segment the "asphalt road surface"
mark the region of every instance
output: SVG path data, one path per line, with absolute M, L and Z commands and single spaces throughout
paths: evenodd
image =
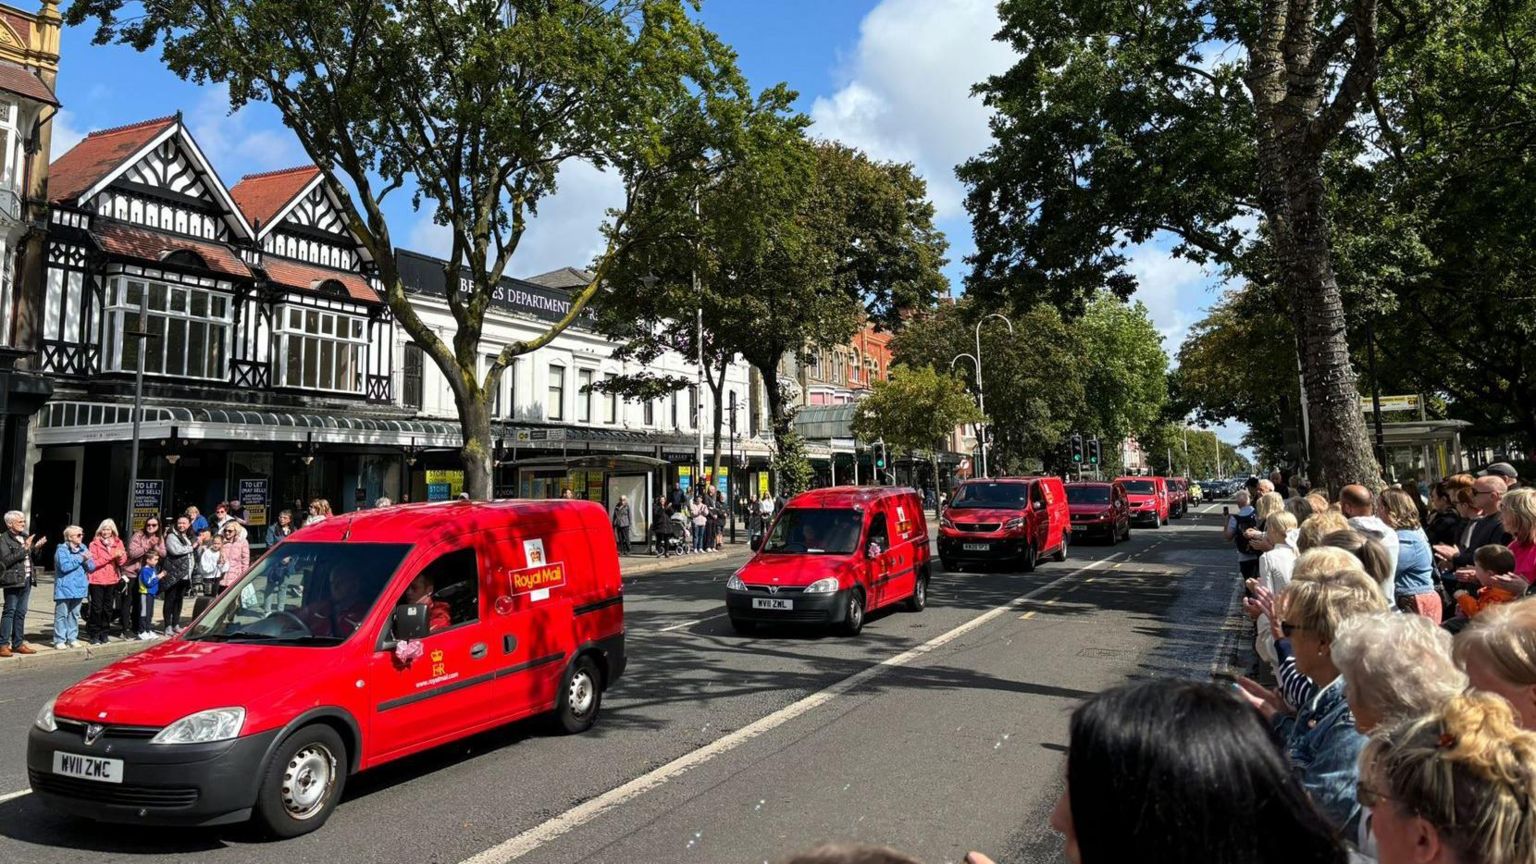
M 0 862 L 148 861 L 502 864 L 506 862 L 637 864 L 644 862 L 772 862 L 827 839 L 892 844 L 930 864 L 957 861 L 974 847 L 1004 862 L 1059 861 L 1061 848 L 1046 819 L 1061 789 L 1068 713 L 1083 697 L 1136 676 L 1203 677 L 1230 657 L 1242 628 L 1234 617 L 1238 587 L 1233 552 L 1219 537 L 1219 504 L 1159 529 L 1138 529 L 1118 547 L 1074 545 L 1067 563 L 1045 563 L 1034 573 L 934 573 L 927 611 L 876 613 L 856 639 L 789 631 L 736 637 L 722 615 L 723 582 L 734 566 L 709 565 L 626 579 L 630 669 L 606 698 L 598 725 L 586 735 L 555 738 L 529 722 L 431 751 L 350 779 L 343 801 L 324 829 L 295 841 L 267 842 L 246 828 L 173 829 L 102 825 L 55 814 L 26 792 L 25 733 L 41 703 L 102 661 L 59 664 L 0 674 Z

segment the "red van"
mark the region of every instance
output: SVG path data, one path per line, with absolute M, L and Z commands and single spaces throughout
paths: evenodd
M 1149 523 L 1154 529 L 1167 524 L 1170 514 L 1170 500 L 1165 477 L 1156 476 L 1124 476 L 1116 478 L 1116 482 L 1123 484 L 1127 493 L 1133 523 Z
M 1188 495 L 1188 479 L 1180 477 L 1165 478 L 1169 490 L 1170 504 L 1170 518 L 1175 519 L 1181 518 L 1187 513 L 1189 504 Z
M 901 602 L 908 611 L 919 612 L 925 607 L 930 570 L 929 534 L 920 497 L 911 488 L 848 486 L 812 490 L 793 497 L 780 512 L 753 557 L 726 582 L 726 605 L 732 627 L 742 634 L 761 624 L 810 623 L 836 625 L 848 636 L 859 633 L 869 612 Z
M 124 823 L 213 825 L 254 819 L 276 836 L 298 836 L 322 825 L 340 798 L 348 775 L 521 718 L 548 713 L 559 731 L 584 732 L 597 718 L 603 692 L 625 669 L 623 601 L 614 535 L 601 505 L 570 500 L 436 503 L 398 506 L 335 517 L 302 529 L 268 552 L 175 638 L 105 668 L 67 689 L 42 708 L 29 735 L 27 763 L 31 789 L 45 803 L 82 817 Z
M 951 570 L 970 562 L 1016 562 L 1024 572 L 1032 571 L 1042 556 L 1051 555 L 1058 561 L 1066 560 L 1071 533 L 1070 512 L 1063 482 L 1058 476 L 971 479 L 960 485 L 940 521 L 939 551 L 945 570 Z
M 1074 541 L 1080 538 L 1100 538 L 1114 545 L 1130 538 L 1130 513 L 1124 484 L 1118 481 L 1095 482 L 1085 481 L 1064 484 L 1069 507 Z

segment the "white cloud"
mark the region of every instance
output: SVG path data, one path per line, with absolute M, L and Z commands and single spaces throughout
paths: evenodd
M 847 83 L 833 95 L 815 98 L 810 113 L 814 122 L 813 132 L 863 149 L 879 158 L 913 162 L 926 179 L 940 219 L 962 213 L 963 190 L 954 177 L 954 167 L 982 150 L 989 144 L 988 110 L 969 88 L 991 75 L 1005 71 L 1016 57 L 1010 47 L 991 39 L 1000 28 L 995 0 L 883 0 L 861 21 L 859 42 L 845 71 Z
M 232 185 L 239 177 L 247 174 L 304 164 L 309 161 L 290 131 L 281 124 L 274 109 L 264 104 L 251 104 L 234 113 L 230 113 L 227 85 L 205 87 L 197 102 L 187 113 L 185 121 L 194 139 L 223 179 Z M 256 113 L 271 114 L 271 117 L 255 117 Z
M 607 208 L 622 206 L 623 200 L 623 183 L 616 174 L 599 171 L 587 162 L 568 162 L 559 171 L 557 193 L 541 202 L 538 215 L 531 220 L 509 268 L 509 276 L 529 277 L 567 266 L 586 267 L 604 250 L 599 228 Z M 451 250 L 452 237 L 449 228 L 434 223 L 426 205 L 405 234 L 405 248 L 445 258 Z
M 50 160 L 55 159 L 67 152 L 82 140 L 90 130 L 82 129 L 77 126 L 76 118 L 72 112 L 66 109 L 60 109 L 51 121 Z
M 1126 270 L 1137 278 L 1139 287 L 1135 298 L 1145 303 L 1159 332 L 1164 338 L 1163 348 L 1172 356 L 1176 354 L 1189 329 L 1204 313 L 1207 306 L 1216 299 L 1217 275 L 1188 260 L 1174 256 L 1164 247 L 1150 242 L 1129 247 L 1124 252 L 1127 258 Z

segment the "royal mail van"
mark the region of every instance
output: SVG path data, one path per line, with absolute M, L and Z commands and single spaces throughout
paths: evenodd
M 929 534 L 919 495 L 911 488 L 849 486 L 818 489 L 797 495 L 781 510 L 753 557 L 726 582 L 726 605 L 732 627 L 742 634 L 761 624 L 808 623 L 838 626 L 847 636 L 859 633 L 869 612 L 901 602 L 909 612 L 925 608 L 930 568 Z
M 1066 560 L 1071 534 L 1070 511 L 1063 483 L 1058 476 L 971 479 L 961 484 L 940 520 L 939 550 L 945 570 L 953 570 L 966 564 L 999 562 L 1014 563 L 1024 572 L 1031 572 L 1042 557 L 1049 555 L 1058 561 Z
M 1115 479 L 1126 488 L 1133 523 L 1150 522 L 1152 527 L 1157 528 L 1169 523 L 1171 503 L 1167 483 L 1167 478 L 1159 476 L 1123 476 Z
M 581 733 L 596 721 L 603 691 L 623 672 L 626 663 L 621 580 L 613 534 L 602 506 L 582 501 L 464 502 L 395 506 L 332 518 L 302 529 L 266 553 L 239 582 L 227 589 L 179 636 L 94 673 L 48 702 L 39 713 L 28 742 L 28 774 L 33 793 L 54 807 L 92 819 L 143 824 L 223 824 L 254 819 L 278 837 L 303 834 L 323 824 L 340 798 L 348 775 L 521 718 L 547 713 L 556 729 Z

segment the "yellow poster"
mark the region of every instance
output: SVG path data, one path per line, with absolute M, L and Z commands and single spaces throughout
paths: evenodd
M 765 498 L 769 496 L 769 476 L 767 472 L 759 472 L 758 477 L 758 482 L 759 498 Z

